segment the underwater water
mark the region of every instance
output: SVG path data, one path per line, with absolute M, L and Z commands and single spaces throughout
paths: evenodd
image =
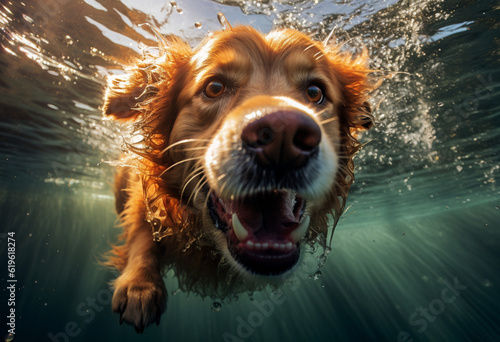
M 1 284 L 0 335 L 7 341 L 304 341 L 500 341 L 500 187 L 500 150 L 500 7 L 497 1 L 477 0 L 370 1 L 364 0 L 199 1 L 109 0 L 63 0 L 0 1 L 0 280 Z M 282 293 L 267 291 L 225 300 L 197 297 L 176 290 L 176 278 L 167 273 L 168 306 L 159 326 L 150 326 L 139 336 L 131 326 L 119 325 L 119 316 L 111 312 L 109 283 L 116 275 L 97 263 L 118 235 L 112 190 L 113 169 L 107 162 L 117 159 L 122 141 L 120 127 L 101 119 L 100 107 L 106 75 L 119 73 L 144 45 L 155 46 L 155 36 L 141 24 L 150 23 L 166 34 L 177 34 L 194 46 L 211 30 L 218 30 L 217 12 L 223 12 L 232 25 L 249 24 L 266 33 L 274 27 L 293 27 L 323 40 L 333 28 L 338 41 L 355 50 L 367 46 L 374 69 L 398 72 L 384 82 L 375 95 L 377 126 L 360 138 L 366 144 L 356 158 L 356 179 L 348 199 L 348 208 L 337 226 L 327 261 L 320 269 L 312 251 L 293 283 L 284 285 Z M 15 335 L 6 336 L 12 328 L 11 309 L 15 308 Z M 8 259 L 15 255 L 15 270 L 8 268 Z

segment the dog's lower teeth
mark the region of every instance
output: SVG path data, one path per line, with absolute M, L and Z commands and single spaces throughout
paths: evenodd
M 291 251 L 293 248 L 294 244 L 290 241 L 286 243 L 270 242 L 255 242 L 251 240 L 247 240 L 245 244 L 247 249 L 254 250 L 264 251 L 271 250 L 280 251 L 282 252 L 287 251 Z

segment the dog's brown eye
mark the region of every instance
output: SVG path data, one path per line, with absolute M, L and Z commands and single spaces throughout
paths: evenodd
M 320 104 L 323 102 L 324 98 L 323 92 L 322 92 L 321 88 L 316 85 L 311 85 L 307 88 L 306 93 L 306 94 L 308 98 L 310 101 L 315 103 Z
M 204 92 L 206 96 L 210 98 L 214 98 L 219 96 L 224 92 L 225 88 L 224 84 L 223 84 L 219 81 L 210 81 L 205 88 Z

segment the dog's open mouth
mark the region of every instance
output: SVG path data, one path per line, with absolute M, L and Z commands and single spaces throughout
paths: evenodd
M 307 231 L 309 224 L 310 218 L 304 214 L 307 202 L 295 192 L 287 190 L 276 190 L 260 193 L 252 196 L 236 199 L 224 200 L 212 193 L 208 207 L 213 220 L 217 227 L 226 233 L 228 248 L 234 259 L 252 273 L 263 275 L 279 275 L 289 270 L 297 263 L 300 253 L 300 241 Z

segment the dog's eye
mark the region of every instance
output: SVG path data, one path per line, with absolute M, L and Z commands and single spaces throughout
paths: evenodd
M 310 101 L 315 103 L 320 104 L 323 102 L 324 98 L 323 92 L 319 86 L 312 84 L 307 88 L 306 93 L 307 96 Z
M 210 98 L 214 98 L 219 96 L 224 92 L 225 88 L 224 84 L 219 81 L 214 80 L 214 81 L 209 82 L 206 86 L 204 92 L 206 96 Z

